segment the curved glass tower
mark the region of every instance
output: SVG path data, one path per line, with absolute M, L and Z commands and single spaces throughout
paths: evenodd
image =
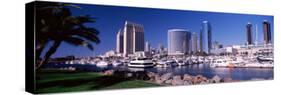
M 189 53 L 190 49 L 190 47 L 191 33 L 189 31 L 182 29 L 171 29 L 169 30 L 168 31 L 168 55 L 182 55 L 186 53 Z
M 209 54 L 211 49 L 212 49 L 212 37 L 211 26 L 209 22 L 207 21 L 203 21 L 201 28 L 200 35 L 200 52 L 204 52 L 208 54 Z

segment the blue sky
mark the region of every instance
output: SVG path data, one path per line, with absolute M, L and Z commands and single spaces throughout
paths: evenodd
M 86 5 L 78 5 L 82 9 L 71 8 L 73 15 L 90 15 L 93 17 L 97 18 L 95 23 L 87 24 L 85 25 L 99 29 L 100 33 L 99 37 L 102 43 L 98 44 L 93 44 L 95 49 L 94 51 L 90 51 L 90 50 L 84 47 L 78 47 L 74 46 L 64 43 L 59 47 L 57 51 L 52 57 L 58 57 L 70 55 L 81 56 L 93 56 L 98 55 L 110 50 L 115 50 L 116 42 L 116 35 L 119 29 L 123 27 L 126 20 L 144 25 L 145 41 L 150 42 L 152 47 L 157 47 L 159 43 L 160 43 L 167 47 L 167 33 L 168 29 L 176 28 L 180 28 L 189 30 L 193 32 L 199 33 L 202 21 L 206 20 L 209 21 L 212 27 L 212 35 L 213 41 L 217 41 L 221 43 L 225 46 L 235 44 L 244 44 L 246 41 L 246 25 L 249 21 L 254 25 L 258 25 L 259 42 L 262 42 L 263 38 L 262 23 L 263 20 L 268 20 L 271 24 L 271 30 L 272 36 L 274 32 L 273 27 L 273 16 L 258 15 L 238 14 L 220 13 L 208 12 L 190 11 L 159 9 L 142 8 L 124 7 L 108 6 Z

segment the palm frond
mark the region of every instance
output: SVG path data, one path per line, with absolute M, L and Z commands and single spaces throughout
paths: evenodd
M 100 39 L 98 37 L 99 32 L 95 29 L 93 28 L 87 28 L 81 29 L 82 28 L 74 30 L 71 32 L 71 35 L 78 36 L 86 39 L 93 42 L 98 43 L 96 44 L 100 43 Z
M 76 37 L 67 37 L 69 38 L 65 38 L 64 41 L 69 44 L 76 46 L 83 46 L 89 48 L 91 50 L 93 50 L 93 45 L 92 47 L 91 43 L 88 42 L 83 39 Z
M 76 5 L 72 4 L 63 3 L 63 6 L 69 6 L 75 8 L 80 9 L 82 8 Z
M 90 17 L 92 16 L 86 15 L 80 15 L 82 16 L 77 16 L 76 19 L 77 19 L 81 22 L 79 23 L 91 23 L 95 22 L 95 18 Z

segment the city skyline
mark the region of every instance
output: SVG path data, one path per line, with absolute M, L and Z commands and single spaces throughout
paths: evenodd
M 116 35 L 118 31 L 124 26 L 124 21 L 132 21 L 143 25 L 144 29 L 145 42 L 149 42 L 151 47 L 156 48 L 158 44 L 162 44 L 166 48 L 168 47 L 167 42 L 167 30 L 175 28 L 179 28 L 188 30 L 193 33 L 200 34 L 200 29 L 202 21 L 206 20 L 211 22 L 212 28 L 212 41 L 217 41 L 225 46 L 229 45 L 238 44 L 246 44 L 246 34 L 245 25 L 250 21 L 254 26 L 258 25 L 258 42 L 260 43 L 264 41 L 263 34 L 263 20 L 267 20 L 270 24 L 271 36 L 274 32 L 273 27 L 273 18 L 272 16 L 240 14 L 220 13 L 206 12 L 174 10 L 159 9 L 137 8 L 124 7 L 108 6 L 91 6 L 81 4 L 83 5 L 78 5 L 84 10 L 82 11 L 78 9 L 70 8 L 74 15 L 83 15 L 90 14 L 97 18 L 96 23 L 92 24 L 87 24 L 88 26 L 92 26 L 98 29 L 100 32 L 101 43 L 97 45 L 94 45 L 94 51 L 87 50 L 82 47 L 72 47 L 64 42 L 60 48 L 59 48 L 57 53 L 55 53 L 53 57 L 58 57 L 71 55 L 80 56 L 95 56 L 103 54 L 107 51 L 112 50 L 116 50 Z M 64 49 L 70 50 L 65 52 Z M 272 35 L 271 39 L 274 39 Z

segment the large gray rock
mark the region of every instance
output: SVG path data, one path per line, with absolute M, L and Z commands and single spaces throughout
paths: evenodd
M 207 81 L 201 81 L 200 84 L 206 84 L 210 83 L 206 80 Z
M 168 79 L 170 80 L 166 80 L 165 83 L 167 84 L 171 84 L 172 83 L 172 79 Z
M 181 80 L 181 76 L 177 75 L 175 76 L 173 76 L 173 80 Z
M 161 80 L 165 81 L 171 78 L 173 74 L 171 73 L 165 73 L 167 74 L 163 74 L 161 77 Z
M 183 79 L 185 81 L 192 81 L 193 78 L 194 77 L 188 74 L 184 74 Z
M 147 72 L 147 76 L 149 77 L 149 81 L 155 81 L 155 76 L 158 74 L 151 72 Z
M 211 80 L 212 83 L 219 83 L 223 80 L 217 75 L 215 75 Z
M 161 84 L 165 81 L 161 80 L 161 77 L 158 75 L 156 75 L 155 78 L 155 82 L 159 84 Z
M 162 80 L 156 80 L 154 81 L 158 84 L 163 84 L 165 82 Z
M 148 77 L 155 77 L 156 74 L 152 72 L 147 72 Z
M 183 85 L 184 84 L 184 80 L 182 80 L 181 76 L 174 76 L 172 81 L 172 85 Z
M 201 75 L 199 75 L 195 76 L 192 80 L 192 83 L 195 84 L 199 84 L 203 81 L 207 80 L 207 78 Z
M 184 81 L 184 85 L 192 85 L 192 82 L 190 81 Z

